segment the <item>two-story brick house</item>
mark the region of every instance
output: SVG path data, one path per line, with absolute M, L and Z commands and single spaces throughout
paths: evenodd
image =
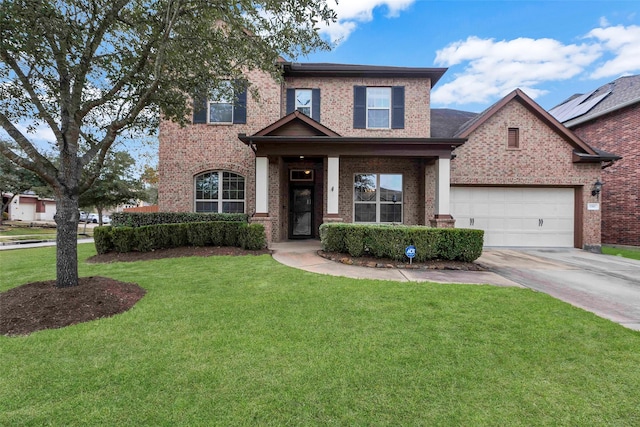
M 247 72 L 247 80 L 260 90 L 259 100 L 238 92 L 233 100 L 220 99 L 194 103 L 193 124 L 183 128 L 166 121 L 160 127 L 159 200 L 160 211 L 246 212 L 253 221 L 264 223 L 269 241 L 317 237 L 319 224 L 335 221 L 362 223 L 421 224 L 439 227 L 459 226 L 486 229 L 486 245 L 598 247 L 600 243 L 600 213 L 589 190 L 600 177 L 601 163 L 608 157 L 593 150 L 520 91 L 515 91 L 458 129 L 444 126 L 444 135 L 431 136 L 430 91 L 447 69 L 325 64 L 284 63 L 282 84 L 259 72 Z
M 640 246 L 640 75 L 620 77 L 588 93 L 573 96 L 549 112 L 582 139 L 597 149 L 613 152 L 623 158 L 603 170 L 602 209 L 602 243 L 622 245 Z

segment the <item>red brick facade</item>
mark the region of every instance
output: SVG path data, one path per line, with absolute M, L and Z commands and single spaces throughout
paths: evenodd
M 254 135 L 286 115 L 286 88 L 321 89 L 320 123 L 345 138 L 387 138 L 387 144 L 393 145 L 393 138 L 430 138 L 430 101 L 431 79 L 422 77 L 314 77 L 288 76 L 281 85 L 262 73 L 253 72 L 247 76 L 260 93 L 260 101 L 249 96 L 247 106 L 247 123 L 239 125 L 218 125 L 196 124 L 181 128 L 173 123 L 163 122 L 160 127 L 159 200 L 160 211 L 194 211 L 194 179 L 198 174 L 209 171 L 229 171 L 242 175 L 246 181 L 246 213 L 253 216 L 256 210 L 255 161 L 256 154 L 238 138 L 239 134 Z M 598 246 L 600 242 L 600 211 L 587 211 L 586 204 L 593 201 L 588 189 L 600 176 L 600 163 L 578 164 L 573 162 L 572 153 L 574 148 L 555 130 L 514 100 L 499 110 L 470 135 L 467 142 L 455 151 L 457 158 L 451 162 L 451 185 L 558 186 L 575 188 L 576 202 L 581 211 L 576 215 L 579 246 Z M 313 227 L 315 237 L 319 226 L 324 221 L 352 222 L 354 214 L 354 175 L 360 173 L 380 173 L 403 174 L 403 223 L 429 225 L 436 217 L 436 190 L 438 175 L 435 164 L 442 151 L 431 151 L 427 146 L 415 156 L 397 154 L 390 156 L 377 154 L 374 146 L 362 145 L 362 154 L 339 155 L 338 215 L 327 212 L 327 196 L 331 190 L 327 188 L 328 158 L 332 153 L 301 157 L 293 151 L 286 155 L 269 155 L 268 213 L 261 213 L 252 219 L 265 225 L 269 242 L 290 239 L 290 189 L 306 184 L 289 181 L 290 169 L 313 170 Z M 379 130 L 354 129 L 354 86 L 404 86 L 404 128 Z M 520 128 L 520 149 L 506 149 L 507 130 L 510 126 Z M 452 222 L 445 218 L 438 221 L 439 226 L 449 226 Z M 449 157 L 451 148 L 444 152 Z
M 466 143 L 455 150 L 456 157 L 451 163 L 451 185 L 570 187 L 576 188 L 576 205 L 581 207 L 574 220 L 583 222 L 576 230 L 581 230 L 581 246 L 600 246 L 600 210 L 587 210 L 587 204 L 599 201 L 587 191 L 600 176 L 601 170 L 600 163 L 578 164 L 573 162 L 571 145 L 518 101 L 512 101 L 492 116 L 479 128 L 473 132 Z M 508 128 L 519 128 L 520 145 L 518 149 L 507 148 Z
M 601 194 L 602 214 L 602 242 L 610 244 L 640 246 L 640 103 L 633 105 L 599 117 L 585 123 L 579 124 L 572 129 L 576 134 L 593 147 L 621 156 L 623 158 L 601 172 L 603 185 Z

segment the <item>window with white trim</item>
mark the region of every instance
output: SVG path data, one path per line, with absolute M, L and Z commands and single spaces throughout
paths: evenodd
M 354 174 L 354 222 L 359 223 L 402 223 L 403 213 L 403 178 L 401 174 L 383 174 L 365 173 L 365 174 Z
M 200 212 L 223 213 L 245 213 L 245 181 L 244 177 L 232 172 L 218 171 L 202 173 L 195 177 L 195 211 Z
M 367 122 L 366 127 L 372 129 L 389 129 L 391 121 L 391 87 L 367 87 L 366 95 L 367 99 L 366 103 L 367 113 Z
M 304 114 L 311 117 L 312 113 L 312 89 L 295 89 L 295 110 L 299 111 Z
M 220 89 L 216 90 L 213 97 L 208 103 L 208 123 L 219 124 L 233 124 L 234 100 L 234 94 L 232 85 L 230 81 L 222 82 Z

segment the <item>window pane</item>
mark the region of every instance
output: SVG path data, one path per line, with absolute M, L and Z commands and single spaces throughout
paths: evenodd
M 367 123 L 368 128 L 389 128 L 389 109 L 369 109 L 368 112 L 368 125 Z
M 311 109 L 312 91 L 309 89 L 297 89 L 295 92 L 295 108 L 299 111 L 309 116 L 311 115 Z
M 355 175 L 354 182 L 354 201 L 376 201 L 376 179 L 377 179 L 375 174 L 359 174 Z
M 230 81 L 224 81 L 220 83 L 219 88 L 213 90 L 211 96 L 211 102 L 222 103 L 226 103 L 233 104 L 233 89 L 232 85 Z
M 233 173 L 225 172 L 223 174 L 223 199 L 228 200 L 244 200 L 244 177 Z
M 383 202 L 383 201 L 394 202 L 392 201 L 401 202 L 402 200 L 402 175 L 398 174 L 380 174 L 380 201 Z
M 354 222 L 376 222 L 376 205 L 372 203 L 356 203 L 355 205 Z
M 196 199 L 218 199 L 218 194 L 219 176 L 217 172 L 200 175 L 196 179 Z
M 302 113 L 308 116 L 311 116 L 311 108 L 309 107 L 297 107 L 296 109 Z
M 394 204 L 385 204 L 380 204 L 380 222 L 398 223 L 402 223 L 402 204 L 398 203 Z
M 223 213 L 244 213 L 244 202 L 223 202 L 222 209 L 223 207 Z
M 232 123 L 233 119 L 233 105 L 229 103 L 210 103 L 210 115 L 209 119 L 210 123 Z
M 218 203 L 216 202 L 200 201 L 196 202 L 196 212 L 212 212 L 217 213 L 218 211 Z
M 383 88 L 371 87 L 367 89 L 367 107 L 382 108 L 389 108 L 391 103 L 391 88 Z

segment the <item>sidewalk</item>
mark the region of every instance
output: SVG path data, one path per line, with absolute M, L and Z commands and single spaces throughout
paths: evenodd
M 0 250 L 10 250 L 31 248 L 53 246 L 57 245 L 55 240 L 45 240 L 47 241 L 42 241 L 30 243 L 8 242 L 3 242 L 0 246 Z M 93 238 L 84 238 L 82 239 L 78 239 L 78 244 L 83 243 L 92 243 L 94 242 Z
M 317 251 L 321 249 L 320 241 L 315 240 L 272 243 L 268 246 L 273 252 L 273 259 L 285 265 L 311 272 L 352 278 L 389 280 L 405 282 L 421 282 L 426 281 L 440 283 L 487 284 L 498 286 L 505 286 L 522 287 L 521 285 L 489 271 L 436 270 L 401 269 L 393 268 L 374 268 L 348 265 L 326 259 L 318 255 Z M 478 260 L 482 262 L 482 257 Z

